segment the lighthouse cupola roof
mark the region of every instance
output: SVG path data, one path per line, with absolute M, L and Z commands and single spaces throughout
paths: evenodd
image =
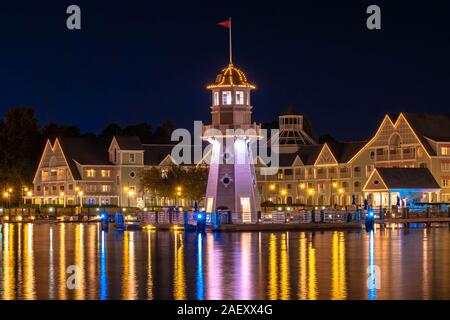
M 255 85 L 249 82 L 245 73 L 240 69 L 235 67 L 231 62 L 227 67 L 223 68 L 216 78 L 215 83 L 208 85 L 207 89 L 211 89 L 223 87 L 242 87 L 251 89 L 255 89 Z

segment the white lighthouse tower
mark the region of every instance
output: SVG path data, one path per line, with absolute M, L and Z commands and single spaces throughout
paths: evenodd
M 255 223 L 257 219 L 257 214 L 260 209 L 260 203 L 255 174 L 253 155 L 250 147 L 251 143 L 260 137 L 260 125 L 252 122 L 251 91 L 256 87 L 248 81 L 246 75 L 239 69 L 233 65 L 230 51 L 230 63 L 217 76 L 214 83 L 207 87 L 212 93 L 212 104 L 211 108 L 212 124 L 203 126 L 203 138 L 212 144 L 212 148 L 207 189 L 205 201 L 206 212 L 212 212 L 218 208 L 229 210 L 232 214 L 232 223 Z
M 250 144 L 260 137 L 260 125 L 253 123 L 251 119 L 252 109 L 250 95 L 254 85 L 249 82 L 243 72 L 231 63 L 219 73 L 214 84 L 207 86 L 212 92 L 212 104 L 211 108 L 212 124 L 203 127 L 203 139 L 207 140 L 212 144 L 212 148 L 207 189 L 205 201 L 207 212 L 212 212 L 218 208 L 226 208 L 232 212 L 232 223 L 254 223 L 257 219 L 257 213 L 260 209 L 259 196 L 256 181 L 253 157 Z

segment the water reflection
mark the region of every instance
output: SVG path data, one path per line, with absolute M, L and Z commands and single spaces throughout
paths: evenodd
M 24 289 L 24 293 L 23 295 L 24 299 L 36 299 L 35 284 L 34 261 L 33 238 L 33 229 L 34 225 L 30 223 L 25 226 L 24 239 L 24 249 L 23 253 L 24 259 L 24 283 L 23 285 Z M 21 230 L 21 226 L 19 224 L 19 230 Z
M 399 298 L 426 299 L 430 298 L 441 299 L 450 298 L 450 277 L 447 266 L 450 238 L 450 231 L 446 228 L 412 229 L 407 233 L 397 229 L 388 229 L 381 232 L 329 232 L 313 233 L 307 232 L 196 234 L 186 234 L 182 232 L 128 232 L 119 233 L 102 231 L 96 224 L 67 224 L 49 225 L 11 223 L 0 226 L 0 299 L 291 299 L 395 299 Z M 79 288 L 71 290 L 67 285 L 70 274 L 66 271 L 72 264 L 76 266 Z M 378 267 L 383 271 L 383 278 L 379 276 Z M 381 289 L 376 288 L 381 282 Z
M 374 230 L 372 230 L 371 232 L 370 230 L 369 241 L 369 264 L 368 271 L 369 271 L 367 287 L 368 287 L 368 299 L 371 300 L 376 300 L 376 297 L 377 283 L 379 283 L 379 279 L 376 278 L 379 277 L 379 271 L 376 265 L 375 265 L 374 242 Z
M 333 232 L 332 241 L 332 294 L 331 299 L 336 300 L 341 300 L 346 299 L 346 270 L 345 251 L 344 232 Z
M 147 231 L 147 244 L 148 248 L 147 259 L 147 299 L 152 300 L 153 298 L 153 286 L 152 265 L 152 235 L 153 231 L 148 230 L 150 231 Z
M 201 233 L 198 233 L 196 239 L 197 237 L 197 276 L 196 283 L 197 295 L 196 299 L 199 300 L 203 300 L 204 298 L 204 287 L 203 260 L 203 236 L 205 236 Z
M 315 300 L 317 299 L 316 256 L 312 241 L 308 241 L 305 233 L 301 233 L 299 239 L 298 251 L 299 256 L 298 263 L 298 287 L 297 298 L 301 300 Z
M 3 277 L 2 299 L 7 300 L 11 300 L 15 298 L 15 291 L 14 266 L 15 263 L 14 258 L 14 228 L 11 224 L 7 223 L 3 225 L 3 272 L 2 279 Z
M 100 255 L 100 300 L 106 300 L 107 298 L 108 287 L 107 278 L 107 270 L 106 249 L 106 240 L 105 242 L 106 235 L 106 231 L 102 229 L 101 234 Z
M 122 291 L 122 299 L 129 300 L 133 300 L 137 298 L 136 268 L 135 247 L 135 232 L 131 232 L 125 231 L 123 237 L 123 268 Z
M 184 270 L 184 252 L 183 237 L 184 233 L 179 231 L 175 231 L 174 236 L 175 241 L 174 242 L 174 300 L 185 300 L 186 298 L 185 271 Z
M 74 264 L 76 272 L 76 287 L 74 290 L 75 295 L 75 299 L 80 300 L 85 299 L 85 289 L 86 285 L 85 270 L 85 260 L 84 254 L 86 245 L 84 241 L 84 232 L 85 224 L 76 224 L 75 235 L 75 255 Z
M 290 288 L 289 265 L 289 248 L 288 233 L 281 234 L 280 257 L 281 261 L 280 262 L 281 267 L 280 270 L 281 273 L 280 278 L 280 300 L 290 300 Z
M 268 276 L 269 274 L 268 289 L 268 299 L 273 300 L 279 299 L 278 298 L 278 263 L 277 258 L 278 254 L 277 245 L 277 239 L 276 235 L 272 233 L 269 237 L 269 269 Z

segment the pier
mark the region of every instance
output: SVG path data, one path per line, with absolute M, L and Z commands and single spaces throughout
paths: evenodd
M 0 222 L 5 223 L 87 223 L 100 222 L 102 218 L 112 222 L 116 212 L 121 212 L 126 222 L 138 222 L 143 229 L 162 230 L 188 230 L 195 231 L 198 222 L 196 216 L 200 212 L 188 211 L 180 211 L 173 208 L 165 208 L 155 211 L 148 211 L 135 208 L 56 208 L 51 207 L 42 209 L 24 208 L 0 209 Z M 258 221 L 254 223 L 241 224 L 231 223 L 230 212 L 220 212 L 213 214 L 202 212 L 206 231 L 231 232 L 262 231 L 328 230 L 351 229 L 363 229 L 367 216 L 367 210 L 359 209 L 355 211 L 323 209 L 319 210 L 309 209 L 295 211 L 289 210 L 267 212 L 258 214 Z M 450 212 L 448 207 L 430 206 L 423 210 L 413 211 L 407 209 L 391 211 L 384 209 L 374 210 L 374 224 L 382 228 L 397 224 L 406 228 L 413 224 L 422 224 L 426 227 L 436 224 L 450 224 Z

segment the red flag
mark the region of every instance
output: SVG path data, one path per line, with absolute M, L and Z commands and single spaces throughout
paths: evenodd
M 226 21 L 221 22 L 216 25 L 218 25 L 229 29 L 230 27 L 230 20 L 226 20 Z

